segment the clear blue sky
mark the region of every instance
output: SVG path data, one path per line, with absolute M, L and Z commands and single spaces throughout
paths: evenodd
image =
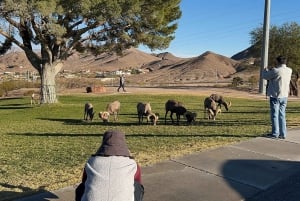
M 265 0 L 182 0 L 181 4 L 182 16 L 178 22 L 178 28 L 175 34 L 175 38 L 171 43 L 168 49 L 158 51 L 154 51 L 154 53 L 169 52 L 178 57 L 189 57 L 198 56 L 207 51 L 211 51 L 225 56 L 230 57 L 250 46 L 250 32 L 254 29 L 263 25 L 264 15 Z M 296 22 L 300 24 L 300 0 L 270 0 L 270 25 L 280 26 L 285 23 L 290 22 Z M 150 50 L 144 47 L 139 47 L 140 50 L 150 53 Z

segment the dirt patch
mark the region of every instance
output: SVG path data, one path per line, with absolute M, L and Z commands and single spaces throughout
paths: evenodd
M 127 92 L 120 92 L 120 94 L 128 94 L 132 93 L 137 94 L 185 94 L 203 96 L 208 96 L 214 93 L 221 94 L 224 96 L 243 98 L 254 98 L 265 99 L 265 96 L 254 91 L 243 91 L 226 88 L 204 87 L 187 87 L 183 86 L 185 87 L 126 87 Z M 74 89 L 60 90 L 58 93 L 62 95 L 79 94 L 87 94 L 84 88 L 77 88 L 79 89 Z M 102 93 L 90 93 L 90 95 L 109 94 L 118 94 L 117 89 L 117 87 L 106 87 L 106 92 Z
M 197 87 L 193 86 L 183 86 L 179 87 L 126 87 L 127 92 L 117 92 L 117 87 L 105 87 L 105 92 L 86 93 L 86 88 L 64 89 L 57 90 L 57 95 L 82 95 L 97 96 L 100 94 L 141 94 L 186 94 L 200 96 L 208 96 L 214 93 L 220 94 L 226 97 L 245 98 L 256 99 L 261 100 L 266 99 L 266 95 L 258 93 L 258 91 L 246 91 L 238 90 L 227 88 L 222 88 L 198 86 Z M 23 89 L 15 90 L 9 93 L 9 97 L 13 97 L 22 96 L 29 90 L 39 91 L 39 89 L 32 88 L 28 89 Z M 300 101 L 299 97 L 293 96 L 289 97 L 289 101 Z

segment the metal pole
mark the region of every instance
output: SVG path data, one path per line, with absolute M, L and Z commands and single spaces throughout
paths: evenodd
M 266 92 L 266 85 L 267 81 L 262 78 L 262 73 L 264 69 L 264 68 L 268 66 L 268 57 L 269 39 L 269 35 L 270 17 L 270 1 L 272 0 L 265 0 L 264 20 L 263 31 L 263 40 L 261 56 L 261 63 L 260 76 L 259 89 L 259 93 L 265 94 Z

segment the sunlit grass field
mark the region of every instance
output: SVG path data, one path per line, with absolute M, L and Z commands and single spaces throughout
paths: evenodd
M 59 104 L 49 105 L 41 105 L 31 106 L 29 97 L 0 100 L 0 129 L 0 200 L 8 200 L 13 197 L 44 190 L 52 190 L 78 183 L 81 179 L 82 169 L 86 161 L 98 148 L 101 143 L 103 133 L 109 129 L 119 129 L 125 132 L 129 148 L 136 159 L 142 166 L 150 165 L 166 159 L 233 143 L 264 135 L 270 131 L 269 110 L 269 105 L 267 100 L 229 98 L 233 105 L 227 113 L 224 109 L 215 122 L 203 118 L 203 103 L 204 97 L 200 96 L 178 95 L 118 94 L 117 95 L 81 96 L 59 96 Z M 185 120 L 181 118 L 180 125 L 172 125 L 168 114 L 167 126 L 164 122 L 164 103 L 169 99 L 176 99 L 184 103 L 187 109 L 198 113 L 197 121 L 192 125 L 186 125 Z M 160 113 L 160 119 L 157 126 L 147 125 L 145 119 L 143 125 L 138 125 L 136 106 L 137 102 L 150 102 L 153 112 Z M 106 125 L 98 118 L 98 112 L 104 111 L 107 103 L 118 99 L 121 103 L 121 110 L 118 122 L 110 122 Z M 300 127 L 300 102 L 289 101 L 287 111 L 288 128 Z M 86 101 L 93 103 L 96 114 L 93 122 L 83 121 L 83 108 Z

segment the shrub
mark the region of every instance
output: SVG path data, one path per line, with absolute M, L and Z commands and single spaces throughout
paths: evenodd
M 257 76 L 252 76 L 250 77 L 249 77 L 248 81 L 251 88 L 252 89 L 254 89 L 257 85 L 259 80 Z
M 232 83 L 232 85 L 236 87 L 242 85 L 243 85 L 243 79 L 240 77 L 234 77 Z
M 7 80 L 9 81 L 5 81 L 0 84 L 0 96 L 8 96 L 8 92 L 10 91 L 19 89 L 24 88 L 39 88 L 40 86 L 40 84 L 36 82 L 29 82 L 25 80 Z
M 58 88 L 74 89 L 75 88 L 85 88 L 89 86 L 91 87 L 94 86 L 104 86 L 103 82 L 98 79 L 94 78 L 72 78 L 68 79 L 65 78 L 61 79 L 56 79 L 56 83 Z

